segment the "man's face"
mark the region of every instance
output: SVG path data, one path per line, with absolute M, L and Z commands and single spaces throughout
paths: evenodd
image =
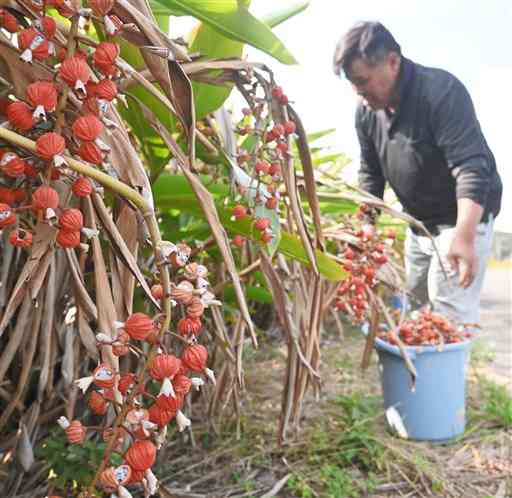
M 352 63 L 347 73 L 347 77 L 351 83 L 356 93 L 364 99 L 365 103 L 375 110 L 386 108 L 396 103 L 394 101 L 396 97 L 395 90 L 400 68 L 400 56 L 394 52 L 390 52 L 383 61 L 371 66 L 360 58 L 355 59 Z

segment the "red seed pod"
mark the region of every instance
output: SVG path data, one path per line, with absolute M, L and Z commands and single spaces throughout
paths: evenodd
M 151 288 L 151 293 L 154 298 L 158 300 L 162 299 L 163 295 L 163 288 L 161 284 L 154 284 Z
M 54 156 L 59 155 L 63 153 L 65 148 L 65 139 L 59 134 L 52 132 L 47 132 L 39 137 L 36 142 L 36 152 L 38 156 L 48 161 L 53 160 Z
M 87 114 L 76 119 L 72 126 L 72 132 L 75 137 L 83 141 L 94 142 L 100 135 L 103 131 L 104 127 L 103 123 L 93 114 Z
M 260 239 L 265 243 L 269 243 L 273 238 L 274 237 L 272 233 L 267 231 L 262 233 Z
M 116 340 L 112 345 L 112 352 L 115 356 L 120 357 L 124 356 L 128 354 L 130 350 L 129 343 L 130 338 L 126 332 L 121 332 L 118 336 Z
M 102 416 L 106 414 L 108 407 L 107 400 L 106 402 L 105 398 L 97 391 L 92 390 L 88 400 L 88 405 L 91 412 L 97 415 Z
M 278 123 L 279 124 L 275 124 L 271 131 L 272 131 L 272 133 L 275 137 L 279 137 L 285 134 L 285 129 L 283 125 Z
M 93 56 L 93 62 L 96 67 L 103 73 L 107 75 L 113 74 L 116 70 L 114 64 L 116 59 L 119 55 L 120 51 L 119 45 L 115 43 L 107 42 L 102 42 L 97 46 Z
M 237 219 L 241 219 L 245 217 L 247 214 L 247 210 L 245 206 L 239 204 L 235 206 L 232 211 L 232 216 L 233 216 Z
M 132 469 L 139 471 L 144 471 L 152 467 L 155 462 L 156 456 L 156 447 L 150 440 L 138 440 L 133 443 L 125 454 L 125 460 Z
M 117 90 L 117 86 L 113 80 L 107 79 L 101 79 L 97 84 L 95 90 L 95 96 L 100 99 L 109 101 L 110 102 L 116 97 L 118 92 Z
M 32 62 L 33 59 L 43 61 L 49 57 L 49 46 L 48 41 L 43 34 L 33 27 L 31 27 L 21 31 L 18 35 L 18 42 L 19 48 L 23 51 L 20 58 L 28 62 Z
M 44 16 L 37 20 L 37 26 L 47 38 L 49 41 L 53 38 L 56 32 L 56 22 L 53 17 L 48 16 Z
M 107 15 L 112 9 L 115 3 L 115 0 L 89 0 L 88 5 L 98 17 L 103 17 Z
M 86 429 L 79 420 L 73 420 L 65 430 L 66 435 L 67 439 L 70 443 L 76 444 L 80 444 L 84 441 L 86 434 Z
M 85 177 L 79 177 L 73 182 L 72 189 L 73 194 L 78 197 L 88 197 L 92 192 L 92 185 L 90 181 Z
M 282 87 L 278 86 L 274 86 L 271 91 L 271 93 L 274 98 L 278 98 L 282 96 L 283 95 L 283 91 Z
M 77 248 L 80 244 L 80 231 L 70 231 L 60 229 L 57 234 L 56 241 L 62 248 Z
M 99 364 L 93 372 L 94 384 L 99 387 L 105 389 L 110 389 L 114 386 L 115 376 L 114 372 L 110 366 L 106 364 Z
M 56 209 L 59 204 L 59 196 L 56 190 L 46 185 L 42 185 L 35 190 L 32 195 L 32 209 L 37 210 Z
M 86 91 L 85 87 L 91 76 L 91 70 L 85 61 L 79 56 L 75 55 L 74 57 L 64 60 L 60 68 L 59 73 L 64 82 L 73 89 L 78 91 L 81 95 L 86 96 Z
M 246 239 L 240 235 L 236 234 L 232 240 L 233 244 L 238 247 L 243 247 L 246 241 Z
M 200 318 L 195 318 L 187 316 L 178 321 L 177 328 L 178 333 L 183 336 L 187 336 L 191 334 L 193 335 L 197 335 L 201 329 L 202 325 Z
M 287 143 L 285 142 L 281 142 L 277 144 L 276 148 L 283 154 L 288 152 L 289 148 Z
M 177 357 L 171 354 L 157 354 L 154 358 L 150 365 L 149 372 L 150 376 L 155 380 L 162 381 L 166 378 L 173 379 L 177 373 L 180 367 L 179 362 Z
M 278 207 L 279 203 L 279 199 L 276 197 L 272 197 L 268 198 L 265 204 L 265 207 L 268 209 L 275 209 Z
M 175 415 L 176 412 L 164 409 L 155 402 L 148 410 L 149 414 L 149 420 L 157 425 L 161 428 L 167 425 L 172 419 Z
M 182 408 L 184 401 L 184 396 L 176 394 L 176 397 L 171 396 L 167 396 L 163 394 L 157 395 L 156 403 L 161 409 L 170 412 L 174 416 L 176 412 Z
M 187 306 L 186 311 L 187 316 L 191 317 L 192 318 L 197 318 L 201 317 L 204 312 L 204 305 L 200 298 L 196 296 L 193 296 L 190 302 Z
M 36 178 L 39 172 L 32 162 L 25 161 L 25 166 L 24 173 L 26 177 L 31 178 Z
M 17 18 L 5 9 L 0 9 L 0 26 L 6 30 L 11 33 L 16 33 L 20 27 L 18 23 Z
M 270 165 L 268 173 L 273 176 L 282 174 L 281 173 L 281 166 L 279 162 L 272 162 Z
M 155 325 L 153 319 L 141 312 L 137 312 L 129 316 L 124 325 L 124 329 L 132 339 L 145 340 L 148 335 L 155 329 Z
M 82 142 L 78 150 L 78 155 L 84 160 L 93 164 L 97 165 L 101 165 L 104 158 L 103 154 L 97 145 L 93 142 Z
M 271 223 L 270 219 L 269 219 L 265 217 L 259 217 L 261 218 L 257 218 L 254 224 L 255 229 L 259 231 L 263 231 L 267 229 L 270 225 Z
M 31 108 L 24 102 L 19 101 L 11 103 L 7 108 L 7 117 L 10 123 L 16 128 L 23 131 L 27 131 L 31 129 L 35 124 L 35 122 Z
M 170 296 L 172 299 L 182 304 L 186 305 L 190 304 L 193 296 L 194 288 L 193 284 L 189 281 L 183 280 L 176 286 L 172 284 Z
M 266 161 L 258 161 L 255 166 L 255 169 L 258 174 L 264 174 L 262 175 L 268 174 L 270 166 Z
M 2 173 L 9 177 L 14 178 L 20 177 L 24 174 L 26 162 L 22 159 L 16 154 L 9 151 L 2 155 L 0 162 L 0 165 Z
M 31 246 L 33 241 L 33 237 L 32 233 L 23 229 L 19 228 L 12 231 L 9 235 L 9 241 L 13 246 L 18 247 L 26 248 Z
M 133 373 L 128 373 L 121 375 L 121 376 L 118 383 L 118 388 L 121 393 L 121 394 L 126 395 L 129 389 L 130 389 L 135 386 L 136 380 L 136 375 Z
M 63 211 L 59 218 L 59 223 L 61 228 L 65 230 L 72 231 L 80 231 L 83 226 L 83 216 L 80 210 L 75 208 L 68 208 Z
M 192 381 L 185 375 L 181 374 L 177 374 L 174 378 L 172 382 L 174 390 L 177 395 L 184 396 L 188 394 L 190 390 L 192 385 Z
M 0 203 L 7 204 L 9 205 L 14 204 L 15 200 L 15 195 L 13 189 L 12 189 L 5 187 L 0 186 Z
M 206 367 L 206 365 L 208 358 L 208 351 L 203 345 L 199 344 L 194 344 L 186 347 L 182 354 L 181 359 L 184 365 L 191 370 L 197 372 L 203 372 Z
M 284 106 L 286 106 L 289 102 L 288 97 L 284 94 L 278 98 L 279 103 Z
M 296 126 L 294 122 L 292 121 L 286 121 L 284 124 L 284 131 L 286 135 L 293 134 L 296 130 Z
M 56 108 L 57 102 L 57 91 L 54 83 L 47 81 L 38 81 L 31 84 L 27 87 L 26 94 L 28 102 L 34 107 L 42 106 L 46 112 L 51 112 Z

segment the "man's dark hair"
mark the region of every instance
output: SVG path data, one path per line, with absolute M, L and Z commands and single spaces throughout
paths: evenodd
M 342 70 L 346 75 L 354 60 L 360 58 L 369 65 L 375 65 L 383 61 L 387 54 L 391 52 L 395 52 L 401 55 L 401 48 L 394 38 L 390 31 L 379 22 L 374 22 L 364 21 L 356 24 L 341 38 L 336 48 L 333 61 L 333 68 L 336 75 L 340 75 Z

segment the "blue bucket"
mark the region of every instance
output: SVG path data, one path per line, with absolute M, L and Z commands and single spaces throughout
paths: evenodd
M 411 377 L 398 347 L 376 337 L 375 344 L 378 355 L 384 401 L 388 423 L 396 428 L 401 436 L 416 440 L 434 441 L 441 442 L 450 440 L 465 432 L 465 389 L 466 369 L 468 365 L 472 340 L 440 346 L 405 347 L 407 352 L 417 371 L 416 389 L 411 391 Z M 368 325 L 363 327 L 363 333 L 367 334 Z

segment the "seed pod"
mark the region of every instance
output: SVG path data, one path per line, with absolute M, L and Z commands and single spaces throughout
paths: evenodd
M 192 300 L 190 302 L 187 306 L 186 311 L 187 316 L 191 317 L 192 318 L 197 318 L 201 317 L 204 312 L 204 305 L 200 298 L 196 296 L 193 296 Z
M 84 160 L 93 164 L 97 165 L 101 165 L 104 159 L 104 155 L 99 148 L 94 142 L 82 142 L 78 150 L 78 155 Z
M 191 334 L 193 335 L 197 335 L 201 329 L 202 325 L 200 318 L 195 318 L 187 316 L 178 321 L 177 328 L 178 333 L 183 336 L 187 336 Z
M 144 471 L 152 467 L 155 462 L 156 456 L 156 447 L 152 442 L 148 440 L 142 441 L 135 441 L 128 450 L 125 455 L 125 459 L 128 464 L 132 468 L 139 471 Z
M 32 208 L 35 210 L 39 210 L 56 209 L 59 204 L 59 196 L 56 190 L 48 186 L 44 185 L 39 187 L 33 192 L 32 197 Z
M 70 443 L 77 444 L 81 444 L 85 439 L 86 433 L 86 429 L 79 420 L 73 420 L 65 430 L 66 435 L 67 439 Z
M 103 123 L 93 114 L 87 114 L 76 119 L 72 126 L 72 132 L 74 136 L 80 140 L 88 142 L 94 142 L 100 135 L 103 131 L 104 127 Z
M 78 197 L 88 197 L 92 192 L 92 186 L 90 181 L 85 177 L 79 177 L 73 182 L 72 189 L 73 194 Z
M 7 108 L 7 117 L 10 123 L 16 128 L 22 131 L 27 131 L 31 129 L 35 124 L 32 111 L 28 105 L 24 102 L 12 102 Z
M 85 63 L 87 60 L 88 54 L 84 51 L 81 49 L 77 48 L 75 51 L 74 57 L 75 57 L 82 59 Z M 61 47 L 58 52 L 57 55 L 58 60 L 62 63 L 67 57 L 67 50 L 65 47 Z
M 184 401 L 184 397 L 175 393 L 175 396 L 168 396 L 164 394 L 159 394 L 156 399 L 156 403 L 161 409 L 172 413 L 172 417 L 176 414 L 178 410 L 180 410 L 183 405 Z
M 166 378 L 173 379 L 179 370 L 180 365 L 177 357 L 171 354 L 157 354 L 153 359 L 149 368 L 149 373 L 151 377 L 155 380 L 162 381 Z
M 45 112 L 51 112 L 55 110 L 57 103 L 57 91 L 55 85 L 49 81 L 38 81 L 28 85 L 26 92 L 27 99 L 31 106 L 35 107 L 36 109 L 33 114 L 34 119 L 45 118 L 46 116 Z
M 259 174 L 265 175 L 268 174 L 270 166 L 266 161 L 258 161 L 255 166 L 255 171 Z
M 124 325 L 124 329 L 132 339 L 143 340 L 155 329 L 154 321 L 150 317 L 143 313 L 138 312 L 129 316 Z
M 203 345 L 199 344 L 189 345 L 182 353 L 181 359 L 184 365 L 191 370 L 200 373 L 204 371 L 208 358 L 208 351 Z
M 287 153 L 289 149 L 288 144 L 285 142 L 279 142 L 276 147 L 278 151 L 279 151 L 283 154 Z
M 16 178 L 22 176 L 25 171 L 26 162 L 22 159 L 16 154 L 8 151 L 1 156 L 0 165 L 3 174 L 7 176 L 12 178 Z
M 282 96 L 283 95 L 283 91 L 282 87 L 278 86 L 274 86 L 271 90 L 271 94 L 274 98 L 278 98 Z
M 191 302 L 193 295 L 194 288 L 193 284 L 185 280 L 179 283 L 178 286 L 171 284 L 171 288 L 170 297 L 174 300 L 182 304 L 187 305 Z
M 170 259 L 173 266 L 178 267 L 182 267 L 186 265 L 190 256 L 191 252 L 191 248 L 184 243 L 180 243 L 176 245 L 176 251 L 171 254 Z
M 9 235 L 9 241 L 13 246 L 18 247 L 26 248 L 31 246 L 33 241 L 33 237 L 32 233 L 23 229 L 19 228 L 12 231 Z
M 75 55 L 73 58 L 65 59 L 60 68 L 59 73 L 61 77 L 67 85 L 78 92 L 82 97 L 86 97 L 86 90 L 85 86 L 91 77 L 91 70 L 85 61 L 80 57 Z
M 254 226 L 258 231 L 263 231 L 267 229 L 270 225 L 271 224 L 270 219 L 263 217 L 256 219 Z
M 75 208 L 68 208 L 64 210 L 59 218 L 59 222 L 61 229 L 72 231 L 80 231 L 83 226 L 83 216 L 80 210 Z
M 163 295 L 163 288 L 161 284 L 154 284 L 151 288 L 151 293 L 154 298 L 158 300 L 162 299 Z
M 176 394 L 179 395 L 186 396 L 190 390 L 192 385 L 192 381 L 186 376 L 181 374 L 177 374 L 173 380 L 173 387 Z
M 95 91 L 95 96 L 99 99 L 105 100 L 111 102 L 117 95 L 118 91 L 115 82 L 109 79 L 102 79 L 96 84 Z
M 238 204 L 233 208 L 232 213 L 232 215 L 236 220 L 244 218 L 247 214 L 247 209 L 242 205 Z
M 55 156 L 59 156 L 64 152 L 65 146 L 65 139 L 59 134 L 52 132 L 47 132 L 39 137 L 36 142 L 36 152 L 38 156 L 45 160 L 49 161 L 53 160 Z
M 121 331 L 112 345 L 112 351 L 114 355 L 119 357 L 128 354 L 129 350 L 129 343 L 130 337 L 125 331 Z
M 108 409 L 108 405 L 104 397 L 97 391 L 91 391 L 88 401 L 88 405 L 91 411 L 95 414 L 101 416 L 105 415 Z
M 203 265 L 202 265 L 195 262 L 188 264 L 185 268 L 184 274 L 186 278 L 193 281 L 199 278 L 206 278 L 208 274 L 208 269 Z
M 12 189 L 5 187 L 0 186 L 0 203 L 7 204 L 9 205 L 14 204 L 15 200 L 14 189 Z
M 115 376 L 114 372 L 110 366 L 106 364 L 100 364 L 93 372 L 93 381 L 95 385 L 101 388 L 107 389 L 111 389 L 114 385 Z
M 269 198 L 268 198 L 265 204 L 265 207 L 268 209 L 276 209 L 279 204 L 279 199 L 276 197 L 271 197 Z
M 279 162 L 272 162 L 270 165 L 269 170 L 269 174 L 273 176 L 276 176 L 281 174 L 281 166 Z
M 262 242 L 263 242 L 266 244 L 270 242 L 271 242 L 274 237 L 272 233 L 270 231 L 266 231 L 262 233 L 260 238 Z
M 18 42 L 19 48 L 23 51 L 20 58 L 25 61 L 31 63 L 33 59 L 40 61 L 42 61 L 48 58 L 50 54 L 48 41 L 45 36 L 33 27 L 31 27 L 21 31 L 18 35 Z
M 20 27 L 18 23 L 17 18 L 5 9 L 0 9 L 0 27 L 1 27 L 11 33 L 16 33 Z
M 136 381 L 136 377 L 134 373 L 128 373 L 121 375 L 121 376 L 118 383 L 118 388 L 121 393 L 121 394 L 126 395 L 129 389 L 130 389 L 134 386 Z
M 238 247 L 240 247 L 240 248 L 244 246 L 246 239 L 240 235 L 237 234 L 232 240 L 233 244 Z
M 80 244 L 80 231 L 72 231 L 60 229 L 57 234 L 56 241 L 62 248 L 77 248 Z
M 295 133 L 296 129 L 296 126 L 294 122 L 289 120 L 284 123 L 284 131 L 286 135 L 289 135 Z
M 51 40 L 54 36 L 56 32 L 56 27 L 57 29 L 56 23 L 53 17 L 47 16 L 43 16 L 37 20 L 33 24 L 45 35 L 48 40 Z
M 93 56 L 93 63 L 100 71 L 106 75 L 111 75 L 115 73 L 116 69 L 114 64 L 120 52 L 119 44 L 108 42 L 102 42 L 97 46 Z
M 175 415 L 176 412 L 169 410 L 164 409 L 155 402 L 148 410 L 149 414 L 149 420 L 154 423 L 158 425 L 159 428 L 166 426 L 172 419 Z

